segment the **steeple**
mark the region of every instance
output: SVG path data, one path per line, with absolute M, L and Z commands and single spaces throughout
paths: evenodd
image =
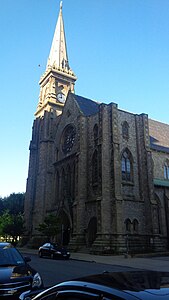
M 59 67 L 63 69 L 69 70 L 68 58 L 67 51 L 65 35 L 64 28 L 64 24 L 62 14 L 62 0 L 60 3 L 60 10 L 58 19 L 55 31 L 51 48 L 47 64 L 47 68 L 49 66 L 56 66 L 58 69 Z
M 40 85 L 40 90 L 39 101 L 36 113 L 35 114 L 36 117 L 42 117 L 45 111 L 55 111 L 56 115 L 58 115 L 62 113 L 63 106 L 69 91 L 74 92 L 74 85 L 77 78 L 76 77 L 73 72 L 69 67 L 67 51 L 66 42 L 62 12 L 62 0 L 60 3 L 60 9 L 58 18 L 56 26 L 48 60 L 45 73 L 42 76 L 39 83 Z

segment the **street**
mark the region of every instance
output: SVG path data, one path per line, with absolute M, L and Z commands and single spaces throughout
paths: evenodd
M 112 265 L 93 262 L 89 262 L 71 259 L 67 260 L 53 260 L 46 258 L 39 258 L 38 255 L 32 254 L 30 255 L 31 259 L 30 265 L 38 271 L 41 275 L 43 279 L 45 288 L 46 287 L 51 286 L 63 281 L 68 280 L 87 275 L 99 273 L 105 271 L 110 271 L 114 272 L 119 271 L 124 271 L 133 270 L 133 268 L 122 266 Z

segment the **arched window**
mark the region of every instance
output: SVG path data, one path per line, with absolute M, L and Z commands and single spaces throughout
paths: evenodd
M 98 126 L 99 125 L 95 124 L 93 130 L 93 132 L 94 140 L 98 139 Z
M 98 184 L 98 151 L 95 150 L 92 158 L 92 183 L 94 186 L 97 182 Z
M 66 197 L 66 178 L 64 169 L 62 169 L 61 178 L 61 198 L 63 202 Z
M 111 176 L 113 180 L 114 178 L 114 151 L 112 148 L 111 155 L 111 166 L 110 164 L 111 168 Z
M 121 165 L 122 176 L 122 180 L 127 181 L 132 181 L 133 178 L 132 173 L 132 157 L 130 152 L 126 149 L 122 154 Z
M 98 126 L 96 123 L 93 128 L 93 135 L 95 146 L 97 145 L 98 141 Z
M 60 172 L 56 171 L 55 178 L 55 198 L 57 203 L 59 200 L 60 189 L 59 185 L 60 181 L 59 177 L 59 173 Z
M 74 201 L 75 197 L 75 182 L 76 184 L 75 177 L 75 173 L 76 175 L 75 170 L 75 162 L 73 163 L 72 174 L 72 198 Z
M 67 196 L 70 201 L 71 197 L 71 170 L 69 165 L 67 165 L 66 172 L 67 178 L 66 182 L 67 188 L 66 186 L 67 190 Z
M 134 219 L 133 222 L 133 230 L 136 234 L 138 231 L 138 227 L 139 223 L 137 219 Z
M 65 154 L 69 154 L 71 151 L 73 147 L 75 139 L 76 134 L 76 130 L 74 126 L 70 124 L 71 125 L 67 125 L 63 132 L 61 141 L 62 145 L 62 150 L 64 153 Z
M 122 135 L 124 139 L 128 139 L 129 137 L 129 126 L 127 122 L 128 121 L 124 121 L 122 124 Z
M 165 179 L 169 179 L 169 162 L 166 162 L 164 165 L 164 177 Z
M 87 241 L 87 246 L 91 246 L 95 240 L 96 239 L 97 231 L 97 219 L 96 217 L 92 217 L 89 222 L 86 234 L 87 236 L 86 235 Z
M 130 219 L 127 219 L 125 220 L 126 232 L 131 232 L 131 220 Z
M 161 233 L 162 229 L 162 221 L 161 208 L 161 204 L 160 199 L 156 193 L 155 195 L 155 199 L 156 205 L 154 206 L 153 213 L 154 227 L 155 225 L 156 233 L 157 233 L 161 234 L 162 232 Z
M 58 154 L 59 152 L 57 147 L 55 150 L 55 160 L 58 161 Z

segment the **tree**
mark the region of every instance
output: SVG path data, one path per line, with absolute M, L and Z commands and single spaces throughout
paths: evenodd
M 4 207 L 3 198 L 0 197 L 0 215 L 2 215 L 4 210 Z
M 39 224 L 38 231 L 40 231 L 43 235 L 47 237 L 49 241 L 52 241 L 56 235 L 60 232 L 60 229 L 59 224 L 60 226 L 59 218 L 58 218 L 55 216 L 51 214 L 50 214 L 46 216 L 43 223 Z
M 8 212 L 10 211 L 5 211 L 0 217 L 0 235 L 2 236 L 7 240 L 8 237 L 12 237 L 12 242 L 15 243 L 17 242 L 17 238 L 23 234 L 24 230 L 24 222 L 23 215 L 20 213 L 16 215 L 13 215 Z
M 16 193 L 18 194 L 12 193 L 7 197 L 1 198 L 3 206 L 3 210 L 8 210 L 10 214 L 16 215 L 24 212 L 24 205 L 25 193 Z
M 9 196 L 4 198 L 0 197 L 0 236 L 4 237 L 6 240 L 10 237 L 15 244 L 17 240 L 17 237 L 22 235 L 24 231 L 24 222 L 23 218 L 24 206 L 25 193 L 13 193 Z
M 3 238 L 7 239 L 7 235 L 6 230 L 7 226 L 11 223 L 11 216 L 7 210 L 6 212 L 2 212 L 4 213 L 0 216 L 0 236 L 5 237 Z

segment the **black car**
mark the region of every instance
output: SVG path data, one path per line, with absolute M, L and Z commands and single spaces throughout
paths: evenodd
M 70 251 L 69 253 L 66 248 L 58 245 L 57 244 L 49 243 L 45 243 L 44 245 L 39 248 L 39 253 L 38 251 L 39 257 L 43 258 L 41 257 L 49 257 L 53 259 L 56 258 L 69 259 L 70 255 Z
M 169 300 L 169 272 L 141 271 L 130 271 L 128 272 L 112 272 L 114 273 L 105 272 L 101 274 L 93 275 L 61 283 L 42 292 L 37 295 L 29 293 L 21 295 L 20 299 L 23 300 L 31 300 L 29 299 L 38 300 L 87 300 L 91 299 L 100 300 L 143 300 Z
M 32 260 L 28 257 L 23 257 L 16 248 L 9 243 L 5 242 L 0 242 L 0 299 L 18 299 L 20 294 L 24 292 L 29 290 L 39 289 L 43 287 L 43 283 L 41 278 L 39 274 L 33 268 L 29 267 L 31 266 L 27 263 Z

